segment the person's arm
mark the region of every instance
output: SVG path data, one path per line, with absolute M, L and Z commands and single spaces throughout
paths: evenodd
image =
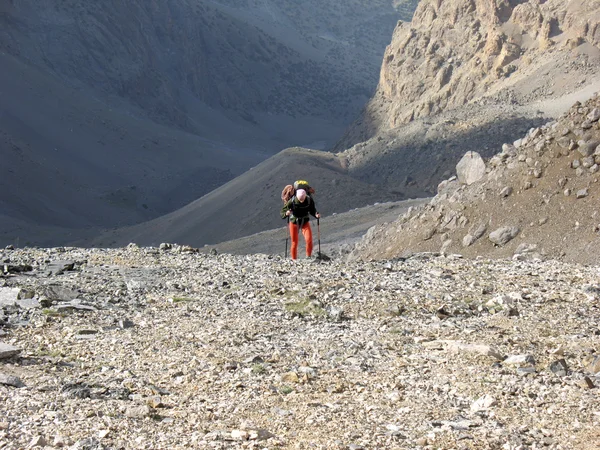
M 284 219 L 290 216 L 292 211 L 292 201 L 294 200 L 288 200 L 290 201 L 286 202 L 281 210 L 281 218 Z

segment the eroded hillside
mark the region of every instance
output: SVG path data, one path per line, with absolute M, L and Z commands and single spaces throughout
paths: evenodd
M 600 98 L 597 94 L 585 104 L 577 103 L 557 120 L 533 129 L 513 143 L 504 144 L 501 151 L 485 162 L 478 154 L 467 153 L 456 168 L 458 175 L 440 183 L 436 197 L 428 204 L 410 211 L 397 221 L 371 230 L 355 251 L 355 256 L 362 258 L 390 258 L 416 251 L 438 251 L 462 254 L 466 256 L 511 257 L 518 259 L 541 259 L 550 258 L 589 264 L 598 264 L 600 260 L 598 249 L 600 245 L 600 186 L 599 182 L 600 148 Z
M 368 13 L 364 2 L 356 2 L 349 7 L 339 8 L 339 2 L 319 2 L 299 8 L 289 1 L 252 2 L 171 0 L 166 1 L 90 2 L 81 0 L 37 2 L 28 1 L 8 1 L 0 12 L 0 49 L 38 66 L 44 67 L 72 82 L 126 99 L 147 112 L 153 119 L 210 137 L 211 128 L 203 126 L 204 115 L 210 114 L 234 113 L 239 120 L 258 125 L 265 114 L 295 118 L 304 116 L 333 118 L 331 125 L 347 123 L 371 95 L 377 82 L 377 71 L 383 50 L 399 17 L 410 18 L 410 12 L 395 9 L 391 0 L 369 2 Z
M 594 65 L 586 68 L 590 56 L 597 56 L 600 43 L 600 4 L 594 0 L 579 1 L 495 0 L 491 1 L 471 0 L 454 0 L 448 1 L 424 0 L 419 5 L 411 22 L 401 24 L 396 28 L 392 40 L 385 53 L 377 93 L 369 103 L 358 125 L 344 144 L 351 144 L 365 140 L 379 132 L 391 129 L 408 122 L 467 104 L 473 100 L 499 93 L 511 102 L 523 104 L 542 98 L 551 98 L 565 89 L 572 89 L 581 84 L 585 74 L 592 75 Z M 522 86 L 531 72 L 547 61 L 559 62 L 565 54 L 571 55 L 574 65 L 558 79 L 551 73 L 540 72 L 536 88 L 528 84 L 529 90 Z
M 461 156 L 467 151 L 475 151 L 486 157 L 491 157 L 500 143 L 516 140 L 528 130 L 559 116 L 576 101 L 585 101 L 600 88 L 600 50 L 597 38 L 600 6 L 597 2 L 564 1 L 487 1 L 456 0 L 443 2 L 425 1 L 420 3 L 411 23 L 400 23 L 384 56 L 378 90 L 359 118 L 334 148 L 349 159 L 349 172 L 361 180 L 393 187 L 407 197 L 434 195 L 438 183 L 450 175 Z

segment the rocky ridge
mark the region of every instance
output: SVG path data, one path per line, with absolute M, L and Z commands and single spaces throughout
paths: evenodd
M 469 261 L 459 257 L 423 253 L 404 259 L 363 263 L 291 261 L 265 255 L 239 256 L 198 254 L 194 248 L 165 244 L 157 248 L 86 249 L 69 248 L 1 250 L 0 292 L 0 441 L 4 449 L 31 448 L 105 449 L 122 448 L 280 448 L 365 449 L 369 448 L 592 449 L 598 441 L 600 364 L 598 344 L 600 293 L 597 268 L 550 261 Z
M 526 135 L 512 143 L 503 144 L 501 152 L 486 160 L 476 153 L 468 153 L 457 165 L 457 174 L 439 184 L 437 194 L 428 204 L 413 209 L 393 223 L 371 229 L 354 251 L 354 256 L 361 258 L 389 258 L 413 251 L 439 251 L 462 254 L 471 257 L 483 254 L 487 257 L 550 258 L 595 265 L 600 261 L 597 250 L 600 240 L 600 193 L 598 187 L 600 160 L 600 98 L 597 94 L 584 104 L 578 102 L 557 120 L 529 130 Z
M 426 0 L 420 2 L 411 22 L 399 24 L 385 53 L 377 92 L 365 109 L 361 117 L 337 147 L 342 149 L 419 118 L 433 116 L 443 111 L 454 109 L 478 99 L 491 98 L 498 94 L 503 101 L 527 103 L 533 98 L 550 98 L 569 85 L 574 88 L 584 73 L 593 74 L 594 68 L 571 68 L 571 77 L 564 81 L 558 79 L 559 71 L 549 77 L 545 69 L 537 73 L 536 86 L 528 86 L 521 95 L 519 85 L 527 84 L 532 69 L 551 61 L 558 62 L 567 54 L 575 62 L 578 57 L 597 53 L 600 42 L 600 5 L 595 1 L 531 0 L 494 0 L 490 1 L 458 0 L 450 1 Z

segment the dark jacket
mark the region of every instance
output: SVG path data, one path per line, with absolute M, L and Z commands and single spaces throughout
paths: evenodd
M 294 195 L 284 206 L 281 211 L 281 218 L 285 220 L 287 211 L 291 209 L 290 222 L 302 225 L 310 220 L 309 214 L 315 217 L 317 213 L 314 201 L 310 196 L 307 196 L 304 202 L 300 203 Z

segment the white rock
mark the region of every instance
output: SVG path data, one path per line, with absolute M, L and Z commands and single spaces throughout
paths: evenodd
M 482 179 L 486 172 L 486 165 L 479 153 L 470 151 L 466 153 L 456 166 L 456 169 L 458 180 L 461 184 L 469 185 Z

